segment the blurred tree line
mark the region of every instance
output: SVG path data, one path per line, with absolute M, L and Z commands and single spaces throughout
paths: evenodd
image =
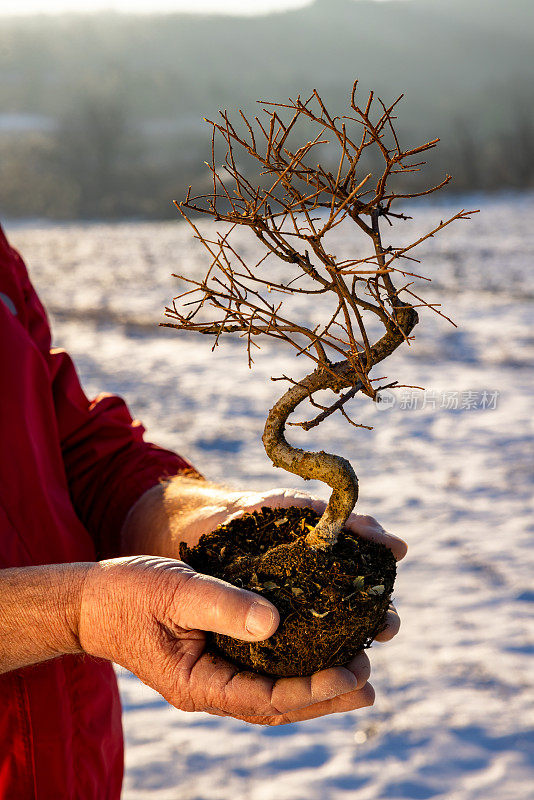
M 256 98 L 281 100 L 317 88 L 331 107 L 344 113 L 347 92 L 355 76 L 361 78 L 363 92 L 372 87 L 388 102 L 404 91 L 407 98 L 400 103 L 398 126 L 402 137 L 412 145 L 440 135 L 442 143 L 432 154 L 424 175 L 412 177 L 411 188 L 419 181 L 440 180 L 445 171 L 455 175 L 450 191 L 518 189 L 534 186 L 534 60 L 534 4 L 529 0 L 468 0 L 412 0 L 376 3 L 365 0 L 317 0 L 305 9 L 255 18 L 186 16 L 126 16 L 114 14 L 82 16 L 3 18 L 0 29 L 0 214 L 8 216 L 47 216 L 57 218 L 167 217 L 175 214 L 171 199 L 181 199 L 190 183 L 198 191 L 211 180 L 204 162 L 210 151 L 210 130 L 201 117 L 214 117 L 219 108 L 252 110 Z

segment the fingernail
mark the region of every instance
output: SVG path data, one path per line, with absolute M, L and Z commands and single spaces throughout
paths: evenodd
M 248 633 L 254 636 L 267 635 L 271 630 L 273 625 L 274 615 L 272 607 L 260 601 L 256 601 L 250 608 L 246 618 L 245 627 Z

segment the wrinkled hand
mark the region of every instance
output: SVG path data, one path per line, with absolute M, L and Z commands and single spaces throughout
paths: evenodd
M 267 599 L 212 577 L 199 574 L 181 561 L 149 556 L 138 556 L 99 562 L 91 566 L 87 573 L 81 599 L 78 633 L 80 644 L 86 653 L 114 661 L 133 672 L 174 706 L 185 711 L 202 711 L 222 716 L 230 716 L 253 723 L 273 725 L 315 718 L 326 714 L 348 711 L 373 704 L 374 690 L 368 682 L 370 666 L 366 653 L 359 653 L 348 666 L 327 669 L 308 677 L 273 679 L 242 671 L 236 666 L 206 652 L 206 631 L 217 632 L 248 641 L 262 640 L 273 634 L 279 622 L 278 611 Z
M 264 506 L 277 507 L 311 507 L 321 515 L 326 507 L 325 502 L 301 490 L 282 488 L 277 488 L 263 493 L 255 491 L 239 492 L 227 492 L 223 502 L 217 505 L 210 505 L 200 510 L 195 519 L 194 530 L 189 532 L 188 539 L 189 546 L 195 544 L 202 534 L 210 532 L 220 524 L 224 524 L 247 513 L 259 510 Z M 374 517 L 352 513 L 345 526 L 364 538 L 384 544 L 392 551 L 398 562 L 407 554 L 407 545 L 402 539 L 385 531 Z M 387 614 L 386 627 L 375 639 L 381 642 L 390 641 L 400 630 L 400 617 L 392 604 Z

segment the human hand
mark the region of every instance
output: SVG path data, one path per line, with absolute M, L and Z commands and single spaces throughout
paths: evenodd
M 264 506 L 279 507 L 299 506 L 312 508 L 322 515 L 326 505 L 323 501 L 301 490 L 281 488 L 265 492 L 249 491 L 233 491 L 201 481 L 176 476 L 164 484 L 153 487 L 142 496 L 130 513 L 123 530 L 123 555 L 149 553 L 167 558 L 178 558 L 180 542 L 184 542 L 190 547 L 194 546 L 203 534 L 213 531 L 216 527 L 244 514 L 259 510 Z M 398 561 L 408 552 L 406 542 L 385 531 L 375 518 L 365 515 L 351 514 L 346 525 L 364 538 L 379 542 L 390 548 Z M 394 637 L 400 628 L 400 619 L 394 607 L 390 606 L 387 616 L 385 629 L 376 637 L 377 641 L 387 641 Z
M 82 649 L 89 654 L 111 660 L 134 672 L 142 681 L 156 690 L 173 706 L 186 711 L 202 711 L 264 725 L 276 725 L 315 718 L 328 714 L 349 711 L 373 704 L 375 691 L 368 682 L 371 667 L 366 653 L 359 653 L 347 667 L 330 668 L 306 677 L 275 679 L 240 670 L 237 666 L 206 652 L 206 631 L 213 631 L 248 641 L 264 640 L 273 634 L 280 622 L 276 608 L 264 598 L 215 578 L 197 573 L 183 562 L 159 557 L 141 556 L 103 561 L 90 566 L 86 576 L 81 598 L 77 635 Z
M 244 514 L 259 510 L 264 506 L 285 508 L 290 506 L 309 507 L 322 514 L 326 506 L 325 502 L 301 490 L 282 488 L 277 488 L 263 493 L 254 491 L 238 492 L 227 492 L 225 503 L 207 508 L 196 522 L 196 527 L 192 534 L 192 544 L 196 543 L 202 534 L 209 532 L 216 527 Z M 400 538 L 387 532 L 376 519 L 370 516 L 352 513 L 346 522 L 346 526 L 362 537 L 386 545 L 392 552 L 398 562 L 407 554 L 407 544 Z M 386 626 L 382 632 L 375 637 L 376 641 L 383 642 L 391 640 L 400 630 L 400 618 L 392 603 L 387 613 Z

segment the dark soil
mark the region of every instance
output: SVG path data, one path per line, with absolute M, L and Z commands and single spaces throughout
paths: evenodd
M 275 509 L 264 507 L 261 511 L 246 515 L 203 536 L 195 547 L 180 546 L 180 557 L 198 571 L 221 578 L 235 585 L 249 589 L 268 598 L 280 611 L 281 623 L 275 634 L 266 641 L 249 643 L 218 634 L 209 634 L 209 648 L 243 667 L 274 676 L 308 675 L 320 669 L 345 664 L 361 649 L 369 647 L 376 635 L 384 629 L 386 614 L 396 574 L 396 563 L 391 551 L 383 545 L 363 539 L 347 529 L 341 531 L 337 544 L 327 550 L 311 550 L 303 541 L 320 516 L 310 508 Z

